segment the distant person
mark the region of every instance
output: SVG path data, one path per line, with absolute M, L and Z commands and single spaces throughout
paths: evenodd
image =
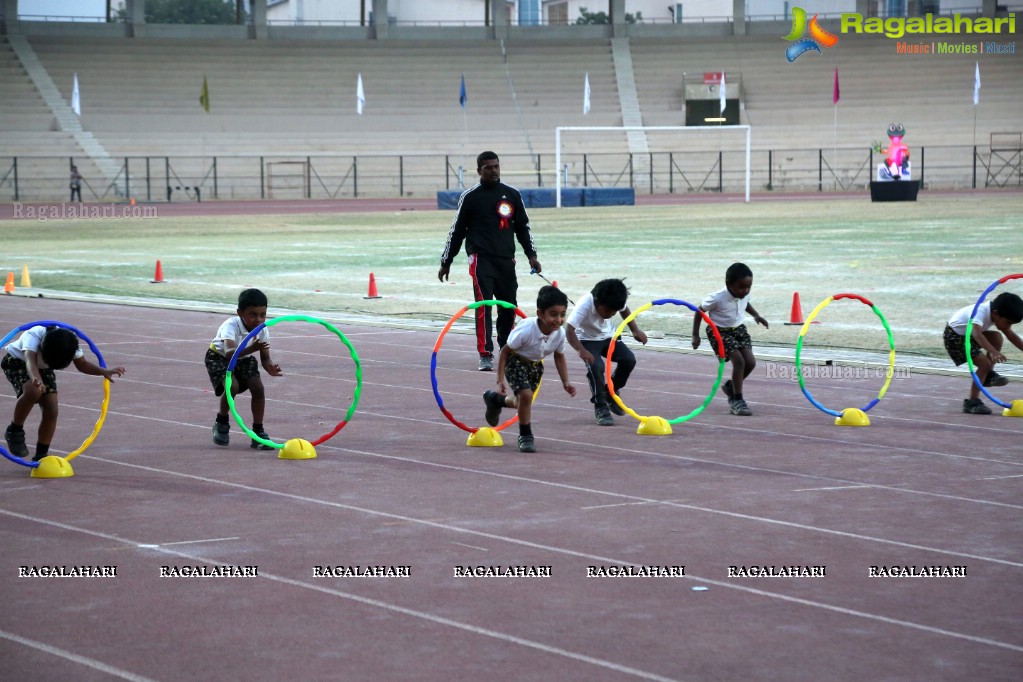
M 518 447 L 520 452 L 531 453 L 536 451 L 531 422 L 533 395 L 540 383 L 544 372 L 543 359 L 552 355 L 565 391 L 574 398 L 577 390 L 570 382 L 564 354 L 565 334 L 563 326 L 567 312 L 567 296 L 556 287 L 545 285 L 537 292 L 537 317 L 524 320 L 513 329 L 499 355 L 497 370 L 497 390 L 486 391 L 483 396 L 486 407 L 485 418 L 489 426 L 497 426 L 500 420 L 500 412 L 505 407 L 517 408 L 519 428 Z
M 74 203 L 76 195 L 78 202 L 81 202 L 81 185 L 82 177 L 75 165 L 72 165 L 70 172 L 70 201 Z
M 1023 321 L 1023 300 L 1016 294 L 1004 291 L 992 300 L 981 303 L 972 319 L 971 338 L 971 355 L 977 376 L 985 387 L 1005 386 L 1009 381 L 993 369 L 995 364 L 1007 360 L 1001 351 L 1003 344 L 1003 336 L 1019 349 L 1023 351 L 1023 340 L 1012 330 L 1012 326 Z M 947 323 L 944 332 L 944 347 L 957 367 L 967 362 L 965 351 L 965 333 L 974 305 L 969 305 L 958 310 Z M 991 410 L 980 398 L 980 389 L 971 375 L 969 397 L 963 401 L 962 412 L 969 414 L 991 414 Z
M 205 354 L 205 364 L 216 395 L 220 397 L 219 408 L 213 428 L 213 441 L 216 445 L 227 446 L 230 441 L 229 405 L 225 393 L 226 370 L 236 349 L 251 331 L 266 321 L 268 301 L 266 295 L 258 289 L 251 288 L 241 291 L 238 301 L 237 315 L 230 318 L 221 325 Z M 265 326 L 246 346 L 236 363 L 232 376 L 232 397 L 248 390 L 251 397 L 252 431 L 261 438 L 270 440 L 264 428 L 265 392 L 259 370 L 259 365 L 271 376 L 282 376 L 281 368 L 270 358 L 269 330 Z M 269 450 L 274 448 L 251 438 L 250 447 L 254 449 Z M 252 355 L 256 352 L 260 356 L 259 364 Z
M 732 377 L 721 386 L 728 400 L 731 414 L 748 417 L 753 414 L 743 397 L 743 383 L 756 366 L 751 339 L 744 323 L 745 316 L 748 312 L 759 325 L 769 328 L 767 320 L 760 316 L 749 301 L 752 284 L 752 271 L 744 263 L 733 263 L 725 272 L 725 287 L 709 295 L 699 307 L 706 313 L 718 328 L 724 347 L 726 360 L 732 363 Z M 701 345 L 700 332 L 702 316 L 698 314 L 693 316 L 692 347 L 696 349 Z M 715 353 L 719 352 L 716 339 L 708 324 L 707 336 Z
M 38 325 L 30 328 L 6 346 L 6 352 L 0 364 L 5 375 L 14 388 L 16 396 L 12 419 L 5 432 L 6 447 L 13 456 L 25 457 L 29 455 L 24 428 L 33 406 L 39 405 L 42 415 L 38 429 L 36 453 L 32 461 L 38 461 L 47 455 L 57 426 L 59 406 L 55 370 L 61 370 L 74 363 L 76 369 L 86 375 L 101 376 L 110 380 L 125 373 L 125 367 L 103 368 L 85 358 L 76 333 L 63 327 Z
M 475 301 L 499 299 L 517 306 L 517 278 L 515 270 L 515 238 L 520 243 L 532 270 L 538 273 L 542 271 L 533 241 L 528 218 L 519 191 L 500 182 L 500 165 L 497 153 L 485 150 L 477 158 L 477 170 L 481 181 L 461 194 L 442 255 L 438 278 L 443 282 L 448 278 L 451 265 L 464 240 Z M 476 309 L 475 328 L 480 371 L 493 371 L 492 306 L 483 305 Z M 504 346 L 515 323 L 514 309 L 497 307 L 497 346 Z
M 568 320 L 567 340 L 587 366 L 587 374 L 596 421 L 600 425 L 613 425 L 612 412 L 620 416 L 625 414 L 621 407 L 611 399 L 605 378 L 605 361 L 616 326 L 612 318 L 619 313 L 624 320 L 632 314 L 627 305 L 628 290 L 622 279 L 606 279 L 598 282 L 588 294 L 579 301 Z M 616 365 L 611 377 L 617 394 L 623 389 L 636 365 L 636 357 L 622 339 L 618 339 L 611 359 Z M 634 338 L 641 344 L 646 344 L 648 338 L 633 319 L 628 326 Z

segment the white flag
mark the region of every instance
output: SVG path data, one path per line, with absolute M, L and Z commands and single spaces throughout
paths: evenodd
M 975 78 L 973 100 L 974 105 L 977 106 L 979 103 L 980 92 L 981 86 L 981 82 L 979 70 L 979 62 L 976 63 Z
M 585 76 L 584 89 L 583 114 L 586 115 L 590 110 L 590 97 L 591 93 L 590 84 L 587 71 Z
M 79 85 L 77 75 L 75 71 L 73 79 L 73 89 L 71 99 L 71 107 L 75 114 L 80 117 L 81 116 L 80 97 Z
M 721 74 L 721 80 L 719 88 L 720 98 L 720 110 L 722 117 L 725 111 L 726 105 L 726 89 L 725 74 L 724 70 Z
M 357 89 L 357 111 L 358 115 L 362 115 L 365 102 L 365 95 L 363 87 L 363 83 L 361 73 L 358 74 Z

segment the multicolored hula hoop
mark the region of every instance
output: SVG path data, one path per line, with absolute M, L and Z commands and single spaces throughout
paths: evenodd
M 653 301 L 645 304 L 633 312 L 619 325 L 611 339 L 607 353 L 605 367 L 605 380 L 611 397 L 622 409 L 636 419 L 642 422 L 650 418 L 638 414 L 626 405 L 622 401 L 615 391 L 612 378 L 612 359 L 617 340 L 627 325 L 631 322 L 641 313 L 654 306 L 669 304 L 684 306 L 701 316 L 712 331 L 717 343 L 719 363 L 715 381 L 708 395 L 701 404 L 688 414 L 666 421 L 671 425 L 682 423 L 694 417 L 702 412 L 712 400 L 721 383 L 726 359 L 724 345 L 717 327 L 707 314 L 698 307 L 683 300 L 665 298 Z
M 335 334 L 348 349 L 355 366 L 356 385 L 351 403 L 344 418 L 330 431 L 309 443 L 314 447 L 332 438 L 348 423 L 355 411 L 361 395 L 362 383 L 361 363 L 354 347 L 341 331 L 331 324 L 318 318 L 302 315 L 285 315 L 273 319 L 259 325 L 250 332 L 237 347 L 228 365 L 225 378 L 225 394 L 231 412 L 242 430 L 252 439 L 276 449 L 282 449 L 285 444 L 262 438 L 247 427 L 237 410 L 231 390 L 233 372 L 241 353 L 250 341 L 265 327 L 269 327 L 285 321 L 299 321 L 319 324 Z
M 21 325 L 10 332 L 0 340 L 0 349 L 14 338 L 19 332 L 24 331 L 36 326 L 55 326 L 70 330 L 86 343 L 97 359 L 100 368 L 107 368 L 104 359 L 98 348 L 82 331 L 71 325 L 62 322 L 50 320 L 42 320 Z M 64 456 L 64 460 L 70 460 L 82 453 L 89 447 L 98 435 L 104 423 L 110 401 L 110 380 L 104 377 L 103 384 L 104 397 L 100 409 L 100 414 L 91 433 L 78 448 Z M 39 462 L 26 461 L 10 453 L 0 444 L 0 455 L 16 463 L 33 469 L 39 467 Z
M 439 334 L 434 346 L 431 359 L 431 383 L 436 401 L 442 413 L 452 424 L 469 433 L 476 433 L 480 427 L 470 427 L 455 418 L 445 406 L 439 391 L 436 371 L 437 365 L 438 353 L 442 345 L 444 338 L 455 322 L 470 310 L 474 310 L 484 306 L 491 306 L 495 305 L 514 310 L 515 314 L 522 319 L 526 318 L 525 313 L 511 303 L 499 300 L 482 300 L 465 306 L 452 316 Z M 518 418 L 517 413 L 512 417 L 492 430 L 500 431 L 517 422 Z M 539 385 L 533 396 L 534 402 L 539 391 Z
M 844 413 L 828 409 L 814 398 L 806 387 L 801 362 L 801 354 L 804 337 L 811 323 L 818 313 L 833 301 L 843 299 L 856 299 L 871 308 L 881 321 L 886 331 L 890 350 L 889 355 L 889 363 L 884 384 L 876 397 L 869 402 L 861 411 L 866 412 L 873 408 L 884 396 L 890 384 L 894 372 L 895 360 L 895 347 L 892 331 L 883 314 L 871 301 L 859 295 L 850 293 L 841 293 L 828 298 L 821 302 L 810 314 L 803 323 L 797 342 L 795 354 L 795 369 L 799 378 L 800 388 L 809 401 L 816 407 L 827 414 L 837 417 L 842 417 Z
M 966 327 L 964 343 L 968 366 L 974 381 L 983 393 L 992 401 L 1006 409 L 1011 409 L 1013 405 L 1003 402 L 990 393 L 976 374 L 976 369 L 971 356 L 971 342 L 973 319 L 976 315 L 980 306 L 995 288 L 999 285 L 1014 279 L 1023 279 L 1023 273 L 1019 273 L 1006 276 L 992 283 L 981 295 L 978 299 L 972 311 Z

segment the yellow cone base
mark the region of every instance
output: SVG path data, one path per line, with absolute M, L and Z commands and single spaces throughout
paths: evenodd
M 673 433 L 671 425 L 664 418 L 657 416 L 651 416 L 642 420 L 640 425 L 637 430 L 637 435 L 650 435 L 657 436 L 670 435 Z
M 61 457 L 50 455 L 42 458 L 39 462 L 39 466 L 32 469 L 30 476 L 34 478 L 66 478 L 74 475 L 73 469 L 68 461 Z
M 312 459 L 317 457 L 316 451 L 313 445 L 307 440 L 297 438 L 286 441 L 283 447 L 279 450 L 278 459 L 301 460 Z
M 499 433 L 495 429 L 488 427 L 482 427 L 468 437 L 466 444 L 473 447 L 498 447 L 503 446 L 503 441 Z
M 848 408 L 842 411 L 842 415 L 835 420 L 835 425 L 842 426 L 869 426 L 870 422 L 865 412 L 857 408 Z
M 1011 407 L 1003 409 L 1002 415 L 1010 417 L 1023 417 L 1023 400 L 1015 400 L 1011 402 Z

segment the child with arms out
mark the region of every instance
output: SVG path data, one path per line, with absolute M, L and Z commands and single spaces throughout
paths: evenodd
M 613 425 L 612 413 L 622 416 L 624 412 L 618 404 L 611 399 L 605 380 L 605 361 L 616 326 L 611 318 L 618 312 L 624 320 L 632 314 L 626 305 L 629 292 L 622 279 L 606 279 L 598 282 L 593 288 L 575 307 L 569 319 L 566 333 L 568 342 L 587 365 L 587 373 L 596 422 L 601 425 Z M 611 359 L 616 365 L 611 378 L 617 395 L 625 387 L 636 364 L 636 357 L 622 339 L 618 339 Z M 643 345 L 647 344 L 647 337 L 633 319 L 628 326 L 634 338 Z
M 755 369 L 756 361 L 752 351 L 752 342 L 744 322 L 746 313 L 750 314 L 757 323 L 768 329 L 769 324 L 753 307 L 749 300 L 752 284 L 752 271 L 744 263 L 734 263 L 726 270 L 725 287 L 709 295 L 700 306 L 718 328 L 725 350 L 726 360 L 733 364 L 732 377 L 722 385 L 722 389 L 728 399 L 731 413 L 740 416 L 749 416 L 753 413 L 743 398 L 743 381 Z M 695 351 L 701 345 L 700 330 L 702 316 L 694 315 L 692 346 Z M 708 326 L 707 335 L 714 352 L 718 353 L 717 342 Z
M 103 368 L 85 358 L 76 333 L 62 327 L 41 325 L 29 328 L 17 339 L 7 345 L 5 355 L 0 363 L 5 375 L 14 388 L 17 397 L 11 422 L 4 433 L 10 454 L 20 457 L 27 457 L 29 453 L 25 439 L 24 424 L 34 405 L 39 405 L 42 417 L 38 430 L 36 454 L 32 461 L 38 461 L 47 455 L 56 429 L 58 417 L 58 393 L 55 371 L 63 369 L 74 363 L 76 369 L 86 375 L 101 376 L 109 380 L 125 373 L 125 367 Z
M 514 327 L 500 353 L 497 368 L 497 390 L 486 391 L 483 396 L 486 406 L 485 419 L 490 426 L 498 426 L 501 409 L 508 406 L 517 409 L 520 433 L 518 440 L 518 451 L 529 453 L 536 452 L 531 425 L 531 418 L 533 395 L 540 383 L 544 370 L 542 359 L 554 355 L 555 366 L 566 392 L 574 398 L 577 389 L 570 383 L 564 354 L 565 336 L 563 326 L 567 312 L 567 296 L 555 287 L 547 285 L 538 291 L 536 317 L 521 321 Z
M 219 410 L 213 428 L 213 442 L 219 446 L 229 445 L 229 407 L 225 391 L 226 370 L 237 347 L 252 330 L 266 321 L 268 301 L 264 293 L 255 288 L 243 290 L 239 296 L 237 314 L 222 324 L 205 354 L 205 364 L 216 395 L 220 397 Z M 246 346 L 235 365 L 232 378 L 232 397 L 248 390 L 251 397 L 252 431 L 262 438 L 269 439 L 263 424 L 265 408 L 265 391 L 259 371 L 259 364 L 272 377 L 282 376 L 281 368 L 270 358 L 269 330 L 265 326 Z M 252 438 L 250 445 L 253 449 L 268 450 L 272 448 Z M 252 356 L 259 353 L 259 362 Z
M 1023 340 L 1012 330 L 1012 326 L 1023 321 L 1023 299 L 1014 293 L 1003 292 L 992 300 L 981 303 L 973 320 L 971 339 L 971 355 L 977 376 L 985 387 L 1004 386 L 1009 380 L 994 371 L 994 365 L 1006 359 L 1001 350 L 1003 346 L 1003 335 L 1017 348 L 1023 351 Z M 974 305 L 969 305 L 958 310 L 947 323 L 944 332 L 944 345 L 950 357 L 958 367 L 967 362 L 965 351 L 965 333 Z M 963 400 L 962 412 L 970 414 L 991 414 L 991 410 L 980 398 L 980 389 L 971 375 L 969 398 Z

